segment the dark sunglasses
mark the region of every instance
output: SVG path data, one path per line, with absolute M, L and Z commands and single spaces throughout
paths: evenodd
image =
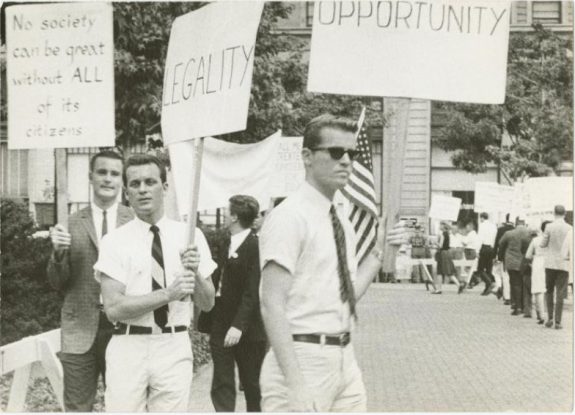
M 346 152 L 351 160 L 352 160 L 358 155 L 359 151 L 354 149 L 349 149 L 341 147 L 318 147 L 309 149 L 313 151 L 318 151 L 322 150 L 324 151 L 328 151 L 330 155 L 333 160 L 340 160 Z

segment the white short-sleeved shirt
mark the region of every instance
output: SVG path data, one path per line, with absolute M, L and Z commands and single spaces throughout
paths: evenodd
M 266 217 L 259 237 L 261 269 L 271 260 L 283 267 L 291 274 L 293 281 L 288 295 L 286 315 L 289 322 L 292 334 L 314 333 L 337 334 L 350 330 L 350 317 L 349 304 L 341 301 L 336 247 L 329 210 L 332 202 L 306 182 L 297 191 L 288 197 Z M 345 215 L 337 212 L 346 237 L 346 250 L 351 279 L 355 281 L 357 269 L 356 248 L 356 238 L 351 224 Z
M 151 263 L 152 259 L 151 252 L 153 237 L 149 224 L 136 217 L 131 221 L 107 234 L 101 241 L 98 260 L 94 266 L 96 280 L 100 280 L 99 273 L 103 273 L 125 285 L 125 295 L 132 296 L 149 294 L 152 290 Z M 157 223 L 162 245 L 166 281 L 167 287 L 171 284 L 179 273 L 184 271 L 180 258 L 180 251 L 186 247 L 186 224 L 162 217 Z M 200 256 L 200 264 L 198 270 L 202 278 L 209 278 L 216 267 L 216 263 L 212 260 L 210 250 L 202 231 L 196 228 L 195 240 Z M 168 326 L 189 325 L 192 317 L 190 302 L 179 301 L 169 302 Z M 153 311 L 136 318 L 123 320 L 125 324 L 153 327 L 154 323 Z
M 482 245 L 486 245 L 494 247 L 497 233 L 497 226 L 493 223 L 487 220 L 479 223 L 478 230 L 478 236 L 480 240 Z

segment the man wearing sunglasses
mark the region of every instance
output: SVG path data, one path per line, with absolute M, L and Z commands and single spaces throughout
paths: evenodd
M 358 266 L 355 254 L 356 241 L 352 226 L 344 213 L 339 211 L 332 202 L 335 192 L 347 185 L 352 169 L 352 160 L 355 155 L 357 124 L 349 120 L 328 115 L 323 115 L 311 120 L 304 132 L 302 157 L 306 172 L 305 183 L 266 217 L 260 236 L 260 260 L 262 268 L 260 292 L 262 314 L 271 349 L 265 358 L 260 379 L 263 412 L 309 411 L 334 412 L 365 412 L 367 408 L 365 387 L 354 354 L 350 333 L 354 321 L 357 316 L 356 305 L 381 267 L 385 238 L 384 221 L 381 221 L 377 242 L 371 254 Z M 407 230 L 400 224 L 388 233 L 387 242 L 396 245 L 407 240 Z

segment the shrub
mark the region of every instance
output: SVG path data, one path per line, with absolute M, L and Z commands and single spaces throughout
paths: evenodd
M 37 230 L 25 204 L 4 198 L 1 202 L 1 220 L 2 230 L 1 234 L 2 270 L 1 287 L 2 311 L 0 317 L 1 329 L 0 344 L 11 343 L 24 337 L 41 333 L 59 327 L 59 314 L 62 302 L 62 297 L 49 286 L 46 276 L 46 264 L 51 251 L 50 240 L 42 238 L 33 238 L 32 234 Z

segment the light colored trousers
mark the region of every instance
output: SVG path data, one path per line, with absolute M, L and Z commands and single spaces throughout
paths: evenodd
M 361 373 L 355 358 L 353 346 L 350 344 L 345 347 L 323 345 L 300 342 L 293 342 L 299 366 L 306 382 L 306 386 L 313 395 L 316 412 L 367 412 L 366 392 Z M 283 373 L 271 348 L 265 358 L 260 377 L 260 382 L 262 399 L 261 406 L 263 412 L 289 412 L 288 391 Z
M 507 272 L 504 268 L 502 260 L 494 262 L 492 272 L 495 279 L 495 288 L 502 288 L 502 292 L 504 300 L 510 300 L 510 285 L 509 276 Z
M 193 374 L 193 359 L 190 339 L 187 331 L 176 333 L 141 335 L 114 335 L 107 348 L 106 355 L 106 375 L 105 408 L 107 412 L 188 412 L 190 393 Z

